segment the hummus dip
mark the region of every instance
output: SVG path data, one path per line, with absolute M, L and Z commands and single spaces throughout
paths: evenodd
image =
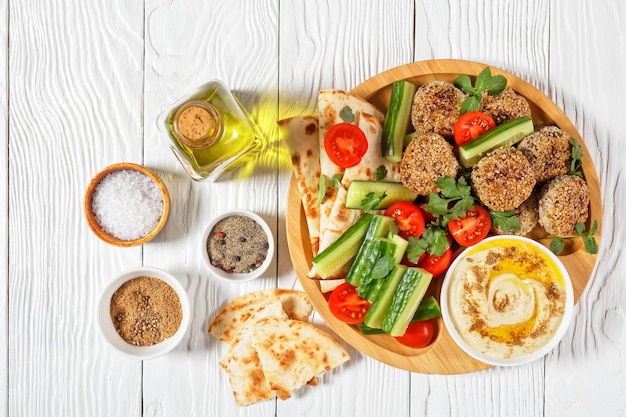
M 467 250 L 448 276 L 448 308 L 451 321 L 462 339 L 470 348 L 487 356 L 498 358 L 511 358 L 530 354 L 545 346 L 555 335 L 563 319 L 566 306 L 566 279 L 560 268 L 550 255 L 533 244 L 518 238 L 501 238 L 492 240 L 488 239 Z

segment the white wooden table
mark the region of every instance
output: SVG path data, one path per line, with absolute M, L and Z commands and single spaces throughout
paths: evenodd
M 0 1 L 0 380 L 0 416 L 417 416 L 426 415 L 577 416 L 626 414 L 626 227 L 622 218 L 626 202 L 624 155 L 626 148 L 624 69 L 626 65 L 626 4 L 621 0 L 442 1 L 438 0 L 230 0 L 58 1 L 6 0 Z M 574 322 L 558 349 L 544 359 L 525 366 L 452 376 L 416 374 L 386 366 L 346 346 L 353 360 L 321 378 L 319 386 L 304 388 L 287 401 L 269 401 L 239 409 L 235 406 L 226 377 L 218 365 L 219 349 L 205 329 L 217 310 L 236 295 L 260 288 L 298 287 L 286 244 L 285 211 L 291 166 L 285 149 L 279 142 L 276 119 L 315 111 L 317 90 L 324 88 L 351 89 L 376 73 L 405 63 L 434 58 L 456 58 L 483 62 L 517 74 L 547 94 L 566 112 L 584 138 L 595 162 L 602 189 L 604 212 L 603 237 L 596 270 L 575 311 Z M 213 184 L 194 183 L 187 178 L 158 131 L 155 118 L 174 99 L 213 77 L 225 81 L 259 121 L 270 143 L 257 164 Z M 96 327 L 95 305 L 99 291 L 118 273 L 141 264 L 168 269 L 185 285 L 193 304 L 193 320 L 186 338 L 174 351 L 158 359 L 143 362 L 126 359 L 106 346 Z M 169 223 L 155 240 L 140 247 L 121 249 L 106 245 L 91 233 L 82 214 L 83 193 L 92 175 L 107 165 L 121 161 L 137 162 L 155 170 L 165 180 L 173 200 Z M 210 276 L 197 253 L 202 228 L 216 215 L 234 208 L 254 210 L 268 220 L 277 238 L 277 252 L 269 274 L 251 284 L 231 285 L 219 283 Z

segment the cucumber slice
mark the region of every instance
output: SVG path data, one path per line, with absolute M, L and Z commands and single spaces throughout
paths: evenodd
M 413 132 L 406 135 L 403 140 L 403 149 L 407 149 L 406 148 L 411 141 L 417 136 L 417 132 Z
M 396 250 L 396 245 L 386 238 L 374 238 L 366 242 L 362 246 L 365 250 L 361 252 L 362 256 L 355 260 L 345 281 L 357 286 L 357 295 L 372 301 L 387 276 L 375 276 L 374 271 L 375 267 L 382 257 L 392 258 Z M 389 266 L 394 265 L 390 263 Z
M 492 150 L 502 147 L 511 146 L 520 141 L 526 136 L 534 132 L 534 126 L 531 118 L 527 116 L 523 117 L 510 121 L 504 123 L 491 130 L 468 143 L 459 147 L 459 154 L 461 165 L 466 168 L 473 166 L 486 154 Z
M 352 209 L 365 209 L 372 210 L 385 209 L 389 207 L 393 204 L 400 201 L 412 201 L 417 198 L 417 194 L 405 187 L 399 182 L 374 181 L 358 180 L 352 180 L 348 188 L 346 194 L 346 207 Z M 369 193 L 376 195 L 381 195 L 386 192 L 386 197 L 378 202 L 374 207 L 366 207 L 365 203 L 367 202 Z
M 392 255 L 394 259 L 394 264 L 400 264 L 408 246 L 408 241 L 400 236 L 395 234 L 388 238 L 379 238 L 395 247 L 394 253 L 388 255 Z M 377 279 L 370 283 L 366 289 L 361 290 L 362 297 L 372 302 L 376 300 L 385 282 L 389 278 Z
M 365 237 L 371 222 L 375 216 L 369 213 L 365 213 L 359 220 L 345 232 L 334 242 L 312 259 L 313 266 L 309 276 L 318 276 L 324 279 L 340 274 L 345 268 L 354 258 L 358 251 Z
M 420 268 L 415 268 L 409 267 L 405 272 L 395 292 L 388 310 L 382 322 L 382 329 L 392 336 L 402 336 L 405 332 L 413 317 L 432 279 L 432 274 Z
M 400 162 L 403 150 L 403 140 L 406 133 L 414 96 L 417 88 L 415 84 L 402 80 L 393 82 L 390 102 L 384 124 L 382 136 L 382 156 L 392 162 Z
M 414 315 L 410 323 L 437 318 L 441 316 L 441 311 L 438 303 L 433 296 L 429 296 L 421 301 L 419 306 Z M 375 334 L 380 334 L 385 332 L 379 327 L 368 326 L 365 322 L 360 325 L 360 329 L 364 335 Z M 374 304 L 372 304 L 368 313 L 374 308 Z M 366 314 L 365 320 L 368 320 Z
M 369 327 L 379 329 L 388 310 L 398 285 L 407 269 L 407 267 L 403 265 L 396 265 L 394 269 L 388 277 L 384 281 L 374 302 L 373 302 L 364 319 L 364 324 Z

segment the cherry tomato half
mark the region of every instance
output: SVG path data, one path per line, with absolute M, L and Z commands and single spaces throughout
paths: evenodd
M 487 236 L 492 224 L 490 216 L 487 210 L 481 206 L 475 205 L 473 211 L 466 211 L 466 217 L 450 220 L 448 224 L 448 228 L 453 237 L 460 246 L 470 246 L 480 241 Z
M 340 123 L 331 127 L 326 134 L 324 138 L 324 146 L 325 150 L 332 162 L 343 168 L 349 168 L 358 165 L 368 148 L 367 138 L 361 129 L 355 125 L 348 123 Z
M 467 143 L 490 130 L 496 126 L 495 122 L 490 115 L 480 112 L 467 112 L 460 116 L 455 123 L 453 134 L 457 146 L 461 146 Z
M 402 344 L 414 348 L 422 348 L 431 343 L 434 335 L 434 327 L 433 320 L 432 319 L 410 323 L 404 335 L 395 338 Z
M 348 283 L 344 283 L 334 289 L 329 298 L 329 306 L 330 310 L 335 317 L 344 322 L 351 324 L 358 324 L 363 322 L 365 316 L 371 305 L 369 301 L 358 296 L 356 292 L 356 287 Z
M 400 202 L 392 204 L 385 212 L 385 215 L 394 218 L 398 227 L 400 236 L 406 239 L 409 237 L 417 237 L 421 236 L 425 228 L 425 220 L 420 207 L 410 202 Z
M 424 257 L 420 259 L 417 266 L 424 269 L 429 272 L 435 277 L 439 276 L 445 273 L 452 261 L 452 249 L 448 248 L 441 256 L 437 256 L 430 253 L 426 251 Z

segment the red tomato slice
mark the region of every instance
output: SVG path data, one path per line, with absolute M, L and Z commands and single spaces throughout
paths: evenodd
M 403 336 L 396 337 L 397 341 L 406 346 L 417 348 L 422 348 L 431 343 L 434 335 L 434 325 L 432 319 L 430 320 L 419 321 L 409 324 L 408 328 Z
M 358 165 L 368 148 L 367 138 L 361 129 L 355 125 L 348 123 L 340 123 L 331 127 L 326 134 L 324 138 L 324 148 L 330 159 L 337 165 L 343 168 L 349 168 Z
M 441 256 L 437 256 L 426 252 L 424 257 L 420 259 L 417 266 L 422 268 L 431 273 L 435 277 L 439 276 L 445 273 L 451 263 L 452 259 L 452 249 L 448 248 Z
M 491 227 L 492 223 L 490 216 L 487 210 L 481 206 L 475 205 L 473 211 L 466 211 L 466 217 L 450 220 L 448 224 L 448 228 L 453 237 L 459 245 L 467 247 L 473 245 L 486 237 Z
M 496 126 L 495 122 L 491 116 L 487 114 L 479 112 L 468 112 L 460 116 L 457 120 L 454 127 L 454 138 L 457 145 L 461 146 L 465 144 L 492 129 Z
M 365 316 L 371 305 L 370 302 L 358 296 L 356 292 L 356 287 L 348 283 L 344 283 L 334 289 L 329 298 L 329 306 L 330 310 L 335 317 L 344 322 L 351 324 L 358 324 L 363 322 Z
M 398 227 L 400 236 L 406 239 L 409 237 L 417 237 L 421 236 L 425 228 L 425 221 L 420 207 L 410 202 L 399 202 L 392 205 L 385 211 L 385 215 L 394 218 Z

